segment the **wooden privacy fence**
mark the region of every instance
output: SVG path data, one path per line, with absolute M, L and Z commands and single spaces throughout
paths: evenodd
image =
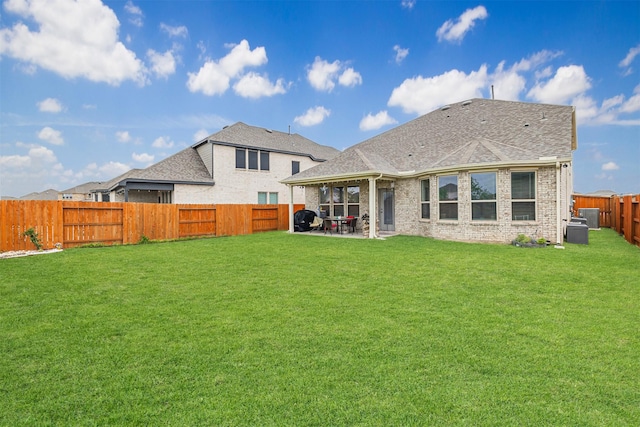
M 577 195 L 573 196 L 574 201 L 573 214 L 577 216 L 580 208 L 600 208 L 600 226 L 613 228 L 620 234 L 630 243 L 635 245 L 640 246 L 640 194 L 637 195 L 614 196 L 608 197 L 600 197 Z
M 224 204 L 216 205 L 124 203 L 109 203 L 58 201 L 0 200 L 0 251 L 27 250 L 36 248 L 23 233 L 31 227 L 37 233 L 44 249 L 51 249 L 59 242 L 66 248 L 94 243 L 107 244 L 125 244 L 139 242 L 144 236 L 150 240 L 159 240 L 206 236 L 229 236 L 276 230 L 288 230 L 288 205 L 246 205 Z M 304 205 L 295 205 L 294 210 L 303 209 Z

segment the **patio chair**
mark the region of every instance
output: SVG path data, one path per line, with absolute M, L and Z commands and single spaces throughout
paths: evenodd
M 356 218 L 353 216 L 349 216 L 345 217 L 347 218 L 346 224 L 347 228 L 350 228 L 352 233 L 355 233 L 355 230 L 357 222 L 357 218 Z
M 320 217 L 316 216 L 315 215 L 313 222 L 312 221 L 309 225 L 311 231 L 315 230 L 318 231 L 323 227 L 323 221 Z

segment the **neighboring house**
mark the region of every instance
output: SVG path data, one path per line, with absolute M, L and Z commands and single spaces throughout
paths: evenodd
M 473 99 L 441 108 L 349 148 L 333 159 L 282 181 L 291 187 L 306 186 L 306 208 L 324 210 L 330 215 L 369 215 L 371 223 L 378 225 L 369 227 L 369 237 L 377 237 L 378 230 L 450 240 L 495 242 L 510 242 L 520 233 L 558 243 L 563 242 L 564 224 L 569 219 L 572 188 L 572 151 L 577 148 L 575 111 L 573 107 L 481 99 Z
M 54 189 L 48 189 L 41 192 L 33 192 L 18 198 L 20 200 L 58 200 L 58 191 Z
M 93 190 L 99 187 L 103 184 L 99 182 L 88 182 L 62 191 L 58 193 L 58 200 L 86 201 L 93 201 L 94 199 Z
M 101 187 L 93 190 L 98 201 L 122 201 L 156 203 L 172 203 L 261 204 L 272 203 L 276 204 L 305 203 L 304 187 L 296 188 L 292 194 L 280 181 L 289 176 L 321 163 L 336 156 L 340 152 L 332 147 L 320 145 L 298 134 L 285 133 L 248 125 L 238 122 L 155 164 L 145 169 L 134 169 L 106 183 Z

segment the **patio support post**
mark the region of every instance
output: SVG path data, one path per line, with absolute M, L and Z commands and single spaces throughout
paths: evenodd
M 293 185 L 288 185 L 289 191 L 289 205 L 288 209 L 289 213 L 288 217 L 289 221 L 289 233 L 294 233 L 294 202 L 293 197 L 294 193 L 293 189 Z
M 376 183 L 377 178 L 369 178 L 369 226 L 369 238 L 376 238 L 376 226 L 377 222 L 376 201 L 377 196 Z

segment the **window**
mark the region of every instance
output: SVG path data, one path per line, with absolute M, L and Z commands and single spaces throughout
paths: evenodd
M 333 206 L 333 216 L 345 216 L 344 209 L 344 187 L 333 187 L 333 200 L 332 198 Z
M 242 169 L 246 168 L 246 150 L 244 149 L 237 148 L 236 151 L 236 168 L 240 168 Z
M 269 152 L 261 151 L 260 154 L 260 170 L 268 171 L 269 169 Z
M 248 153 L 248 169 L 253 170 L 257 170 L 258 168 L 258 151 L 253 150 L 249 150 Z
M 276 192 L 258 192 L 258 204 L 278 204 L 278 193 Z
M 471 173 L 471 196 L 472 220 L 497 220 L 496 184 L 496 172 L 488 172 L 486 173 Z
M 438 178 L 439 202 L 439 212 L 440 210 L 439 218 L 442 220 L 458 220 L 458 186 L 457 182 L 458 180 L 457 175 L 451 175 L 449 176 L 442 176 Z
M 430 219 L 430 179 L 426 179 L 421 181 L 421 219 Z
M 347 186 L 347 215 L 352 216 L 359 216 L 359 186 Z
M 512 172 L 511 177 L 512 220 L 517 221 L 532 221 L 536 219 L 536 200 L 536 192 L 535 188 L 536 174 L 533 172 Z
M 359 197 L 360 193 L 359 186 L 339 186 L 333 187 L 324 185 L 319 188 L 318 198 L 319 202 L 319 209 L 325 212 L 327 216 L 347 216 L 345 215 L 359 216 Z M 346 190 L 346 198 L 345 195 L 345 188 Z
M 292 175 L 294 175 L 300 172 L 300 162 L 298 161 L 292 161 Z

